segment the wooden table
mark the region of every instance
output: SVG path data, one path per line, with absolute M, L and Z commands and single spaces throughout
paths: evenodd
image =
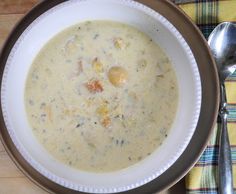
M 0 143 L 0 194 L 46 194 L 48 193 L 37 186 L 33 183 L 17 168 L 8 155 L 5 150 L 1 142 Z M 25 13 L 35 5 L 39 0 L 0 0 L 0 50 L 2 46 L 9 33 L 19 19 L 23 17 Z M 184 194 L 184 182 L 182 181 L 167 191 L 162 192 L 161 194 Z

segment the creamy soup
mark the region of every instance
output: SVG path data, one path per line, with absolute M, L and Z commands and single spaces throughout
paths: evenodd
M 89 21 L 69 28 L 54 37 L 40 52 L 34 61 L 28 75 L 25 90 L 25 102 L 28 119 L 34 134 L 47 151 L 59 161 L 74 168 L 86 171 L 99 172 L 107 172 L 126 168 L 146 158 L 161 145 L 167 136 L 176 114 L 178 95 L 177 79 L 169 59 L 156 43 L 149 37 L 133 27 L 120 23 L 108 21 Z

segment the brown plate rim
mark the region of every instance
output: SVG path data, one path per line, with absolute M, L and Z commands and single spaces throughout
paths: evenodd
M 173 24 L 182 35 L 191 48 L 199 68 L 202 86 L 202 102 L 199 120 L 194 134 L 189 144 L 183 153 L 174 164 L 161 175 L 152 181 L 142 186 L 122 193 L 133 194 L 142 193 L 146 193 L 148 194 L 158 192 L 171 186 L 186 175 L 186 174 L 197 161 L 206 146 L 215 124 L 218 112 L 219 102 L 219 81 L 216 66 L 205 39 L 199 30 L 182 10 L 170 1 L 166 0 L 156 1 L 158 0 L 135 0 L 151 8 L 161 14 Z M 63 193 L 72 194 L 84 193 L 66 188 L 53 182 L 42 175 L 27 163 L 18 151 L 10 137 L 4 122 L 3 114 L 1 108 L 0 113 L 0 138 L 6 150 L 19 169 L 30 179 L 39 186 L 50 193 L 65 194 Z M 7 59 L 12 48 L 19 37 L 26 28 L 40 15 L 51 8 L 59 4 L 69 0 L 44 0 L 34 7 L 16 26 L 12 31 L 4 45 L 0 54 L 0 70 L 1 84 L 2 86 L 2 81 L 3 73 Z

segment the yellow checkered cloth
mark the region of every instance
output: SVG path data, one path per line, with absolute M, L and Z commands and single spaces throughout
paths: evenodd
M 218 152 L 219 148 L 218 143 L 218 132 L 216 127 L 207 147 L 202 155 L 199 160 L 186 177 L 186 185 L 187 193 L 192 194 L 218 194 L 218 173 Z M 178 6 L 183 9 L 186 14 L 196 23 L 206 38 L 207 38 L 213 29 L 218 23 L 226 21 L 232 21 L 236 22 L 236 0 L 197 0 L 193 3 L 181 4 Z M 234 184 L 234 192 L 236 192 L 236 72 L 225 82 L 226 88 L 229 114 L 228 123 L 228 127 L 229 135 L 231 146 L 231 152 L 233 164 Z

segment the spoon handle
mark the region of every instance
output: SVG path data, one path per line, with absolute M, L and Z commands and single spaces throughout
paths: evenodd
M 221 124 L 219 144 L 219 193 L 222 194 L 233 194 L 233 185 L 232 166 L 231 152 L 228 134 L 227 125 L 227 117 L 228 113 L 226 107 L 226 102 L 225 87 L 223 83 L 221 86 L 221 106 L 220 110 L 219 115 L 221 119 Z

